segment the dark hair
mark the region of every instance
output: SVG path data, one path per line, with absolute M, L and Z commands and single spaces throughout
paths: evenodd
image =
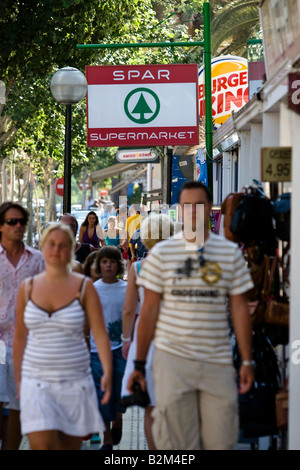
M 27 209 L 26 209 L 18 203 L 10 201 L 6 201 L 0 205 L 0 226 L 4 225 L 5 221 L 5 216 L 6 212 L 10 209 L 16 209 L 20 211 L 25 219 L 27 225 L 29 218 L 29 213 Z M 0 233 L 0 241 L 1 239 L 1 231 Z
M 96 221 L 95 225 L 98 225 L 99 221 L 97 214 L 93 211 L 90 211 L 87 215 L 83 223 L 82 222 L 82 226 L 87 226 L 88 224 L 88 218 L 90 215 L 94 215 L 96 217 Z
M 203 183 L 198 181 L 186 181 L 181 187 L 179 192 L 178 195 L 178 202 L 180 202 L 180 198 L 181 194 L 184 190 L 193 189 L 200 189 L 204 190 L 207 196 L 207 198 L 209 202 L 213 202 L 212 196 L 210 191 L 208 187 Z
M 94 263 L 95 261 L 99 250 L 94 250 L 87 256 L 82 266 L 83 268 L 83 272 L 86 276 L 91 277 L 91 267 Z
M 98 250 L 98 251 L 95 262 L 95 273 L 100 276 L 101 276 L 101 272 L 100 263 L 103 258 L 107 258 L 116 260 L 118 264 L 118 268 L 117 275 L 122 276 L 124 273 L 124 265 L 120 250 L 115 246 L 105 246 Z

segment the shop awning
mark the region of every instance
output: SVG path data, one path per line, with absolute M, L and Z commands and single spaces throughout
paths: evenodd
M 119 164 L 112 165 L 106 168 L 90 173 L 89 176 L 91 182 L 101 181 L 101 180 L 121 174 L 127 171 L 136 167 L 137 169 L 140 168 L 140 164 L 132 163 L 117 163 Z
M 128 177 L 123 179 L 116 185 L 110 190 L 109 189 L 109 194 L 112 194 L 120 190 L 124 187 L 128 186 L 130 183 L 139 178 L 147 171 L 147 167 L 145 166 L 139 165 L 133 175 L 129 176 Z

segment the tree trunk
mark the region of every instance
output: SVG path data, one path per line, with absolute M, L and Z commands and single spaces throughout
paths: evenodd
M 36 225 L 35 218 L 35 214 L 33 213 L 32 206 L 32 185 L 30 179 L 31 181 L 31 169 L 29 164 L 27 172 L 27 195 L 26 193 L 27 199 L 27 210 L 29 211 L 30 217 L 29 215 L 29 220 L 27 232 L 27 244 L 31 246 L 32 246 L 32 239 L 33 233 L 35 230 Z
M 7 200 L 7 173 L 6 169 L 7 161 L 7 157 L 2 160 L 2 198 L 2 202 L 8 201 Z
M 82 200 L 81 204 L 83 210 L 84 209 L 86 208 L 86 184 L 88 172 L 87 171 L 87 166 L 85 165 L 82 170 Z

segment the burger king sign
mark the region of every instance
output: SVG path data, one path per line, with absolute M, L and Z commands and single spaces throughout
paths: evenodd
M 212 90 L 212 115 L 216 129 L 227 120 L 233 112 L 243 107 L 248 101 L 248 63 L 246 58 L 228 55 L 222 56 L 212 59 L 211 64 Z M 199 103 L 200 121 L 205 115 L 205 102 L 204 79 L 204 65 L 199 70 Z

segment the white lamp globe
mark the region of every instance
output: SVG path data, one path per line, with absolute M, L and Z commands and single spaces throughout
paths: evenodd
M 70 105 L 75 104 L 82 100 L 85 96 L 87 91 L 87 81 L 85 76 L 82 72 L 77 69 L 73 67 L 64 67 L 56 72 L 53 76 L 51 82 L 50 86 L 51 92 L 54 98 L 59 102 L 65 105 Z

